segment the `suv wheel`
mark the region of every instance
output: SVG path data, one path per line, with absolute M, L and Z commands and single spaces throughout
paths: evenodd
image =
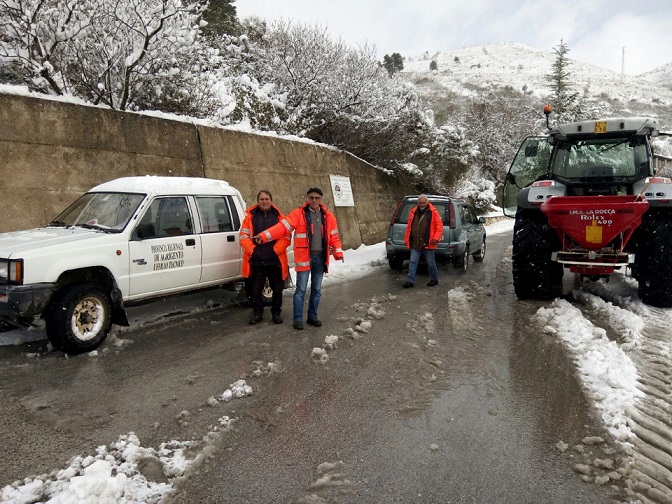
M 388 260 L 390 268 L 393 270 L 401 271 L 403 267 L 403 259 L 395 257 L 388 259 Z
M 102 343 L 110 331 L 111 323 L 111 303 L 109 295 L 95 284 L 85 283 L 66 286 L 55 298 L 46 317 L 46 330 L 49 341 L 57 348 L 69 354 L 77 354 L 92 350 Z
M 469 252 L 469 248 L 467 244 L 462 255 L 455 258 L 454 263 L 455 268 L 460 269 L 464 272 L 466 272 L 468 268 Z
M 483 237 L 482 243 L 480 248 L 478 252 L 476 252 L 473 256 L 475 262 L 482 262 L 484 259 L 486 250 L 486 246 L 485 237 Z

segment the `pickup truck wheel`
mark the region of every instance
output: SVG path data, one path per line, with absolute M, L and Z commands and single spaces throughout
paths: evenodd
M 245 278 L 245 295 L 248 306 L 254 306 L 255 302 L 254 297 L 252 291 L 253 289 L 252 284 L 251 277 L 247 277 L 249 278 Z M 264 306 L 271 306 L 272 302 L 272 290 L 269 283 L 268 279 L 266 279 L 265 284 L 263 288 L 261 293 Z
M 545 216 L 539 211 L 527 211 L 519 209 L 514 227 L 512 262 L 513 283 L 515 292 L 519 299 L 550 299 L 561 293 L 563 270 L 561 265 L 551 260 L 551 252 L 560 249 L 560 243 L 556 233 L 548 224 Z
M 672 216 L 659 212 L 651 212 L 645 216 L 640 230 L 636 256 L 636 265 L 638 284 L 638 294 L 642 302 L 655 307 L 668 308 L 672 307 Z
M 473 256 L 475 262 L 482 262 L 484 259 L 486 250 L 486 246 L 485 237 L 483 237 L 482 244 L 478 252 L 476 252 Z
M 262 290 L 262 297 L 264 305 L 265 306 L 271 306 L 272 304 L 272 299 L 273 291 L 270 286 L 269 282 L 267 278 L 264 286 Z
M 76 354 L 90 351 L 99 346 L 109 333 L 111 326 L 111 303 L 109 295 L 97 286 L 88 284 L 75 284 L 65 287 L 56 297 L 46 318 L 47 335 L 51 343 L 57 348 L 69 354 Z
M 455 258 L 454 263 L 454 267 L 463 271 L 466 272 L 468 268 L 469 250 L 468 244 L 464 250 L 463 254 Z

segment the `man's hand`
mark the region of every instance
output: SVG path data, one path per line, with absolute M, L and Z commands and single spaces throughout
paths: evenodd
M 431 245 L 433 246 L 438 244 L 439 242 L 439 240 L 435 239 L 431 239 L 430 242 Z
M 256 245 L 257 243 L 258 245 L 263 243 L 262 237 L 259 235 L 255 235 L 252 239 Z

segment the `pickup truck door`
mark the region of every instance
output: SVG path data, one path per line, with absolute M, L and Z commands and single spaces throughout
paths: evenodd
M 158 197 L 150 204 L 134 230 L 129 245 L 130 264 L 129 269 L 129 296 L 139 298 L 165 292 L 184 290 L 184 287 L 198 285 L 201 275 L 201 240 L 199 235 L 194 233 L 192 216 L 190 212 L 186 197 L 182 196 Z
M 198 196 L 196 202 L 202 226 L 202 268 L 201 283 L 227 282 L 231 280 L 240 278 L 241 273 L 242 251 L 239 240 L 240 218 L 243 209 L 236 207 L 234 198 L 230 196 Z

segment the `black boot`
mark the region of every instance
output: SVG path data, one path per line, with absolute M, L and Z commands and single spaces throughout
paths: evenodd
M 281 316 L 280 311 L 277 311 L 272 313 L 272 322 L 276 324 L 280 324 L 283 323 L 283 320 Z
M 254 325 L 262 321 L 263 313 L 263 311 L 258 311 L 254 310 L 249 320 L 249 325 Z

